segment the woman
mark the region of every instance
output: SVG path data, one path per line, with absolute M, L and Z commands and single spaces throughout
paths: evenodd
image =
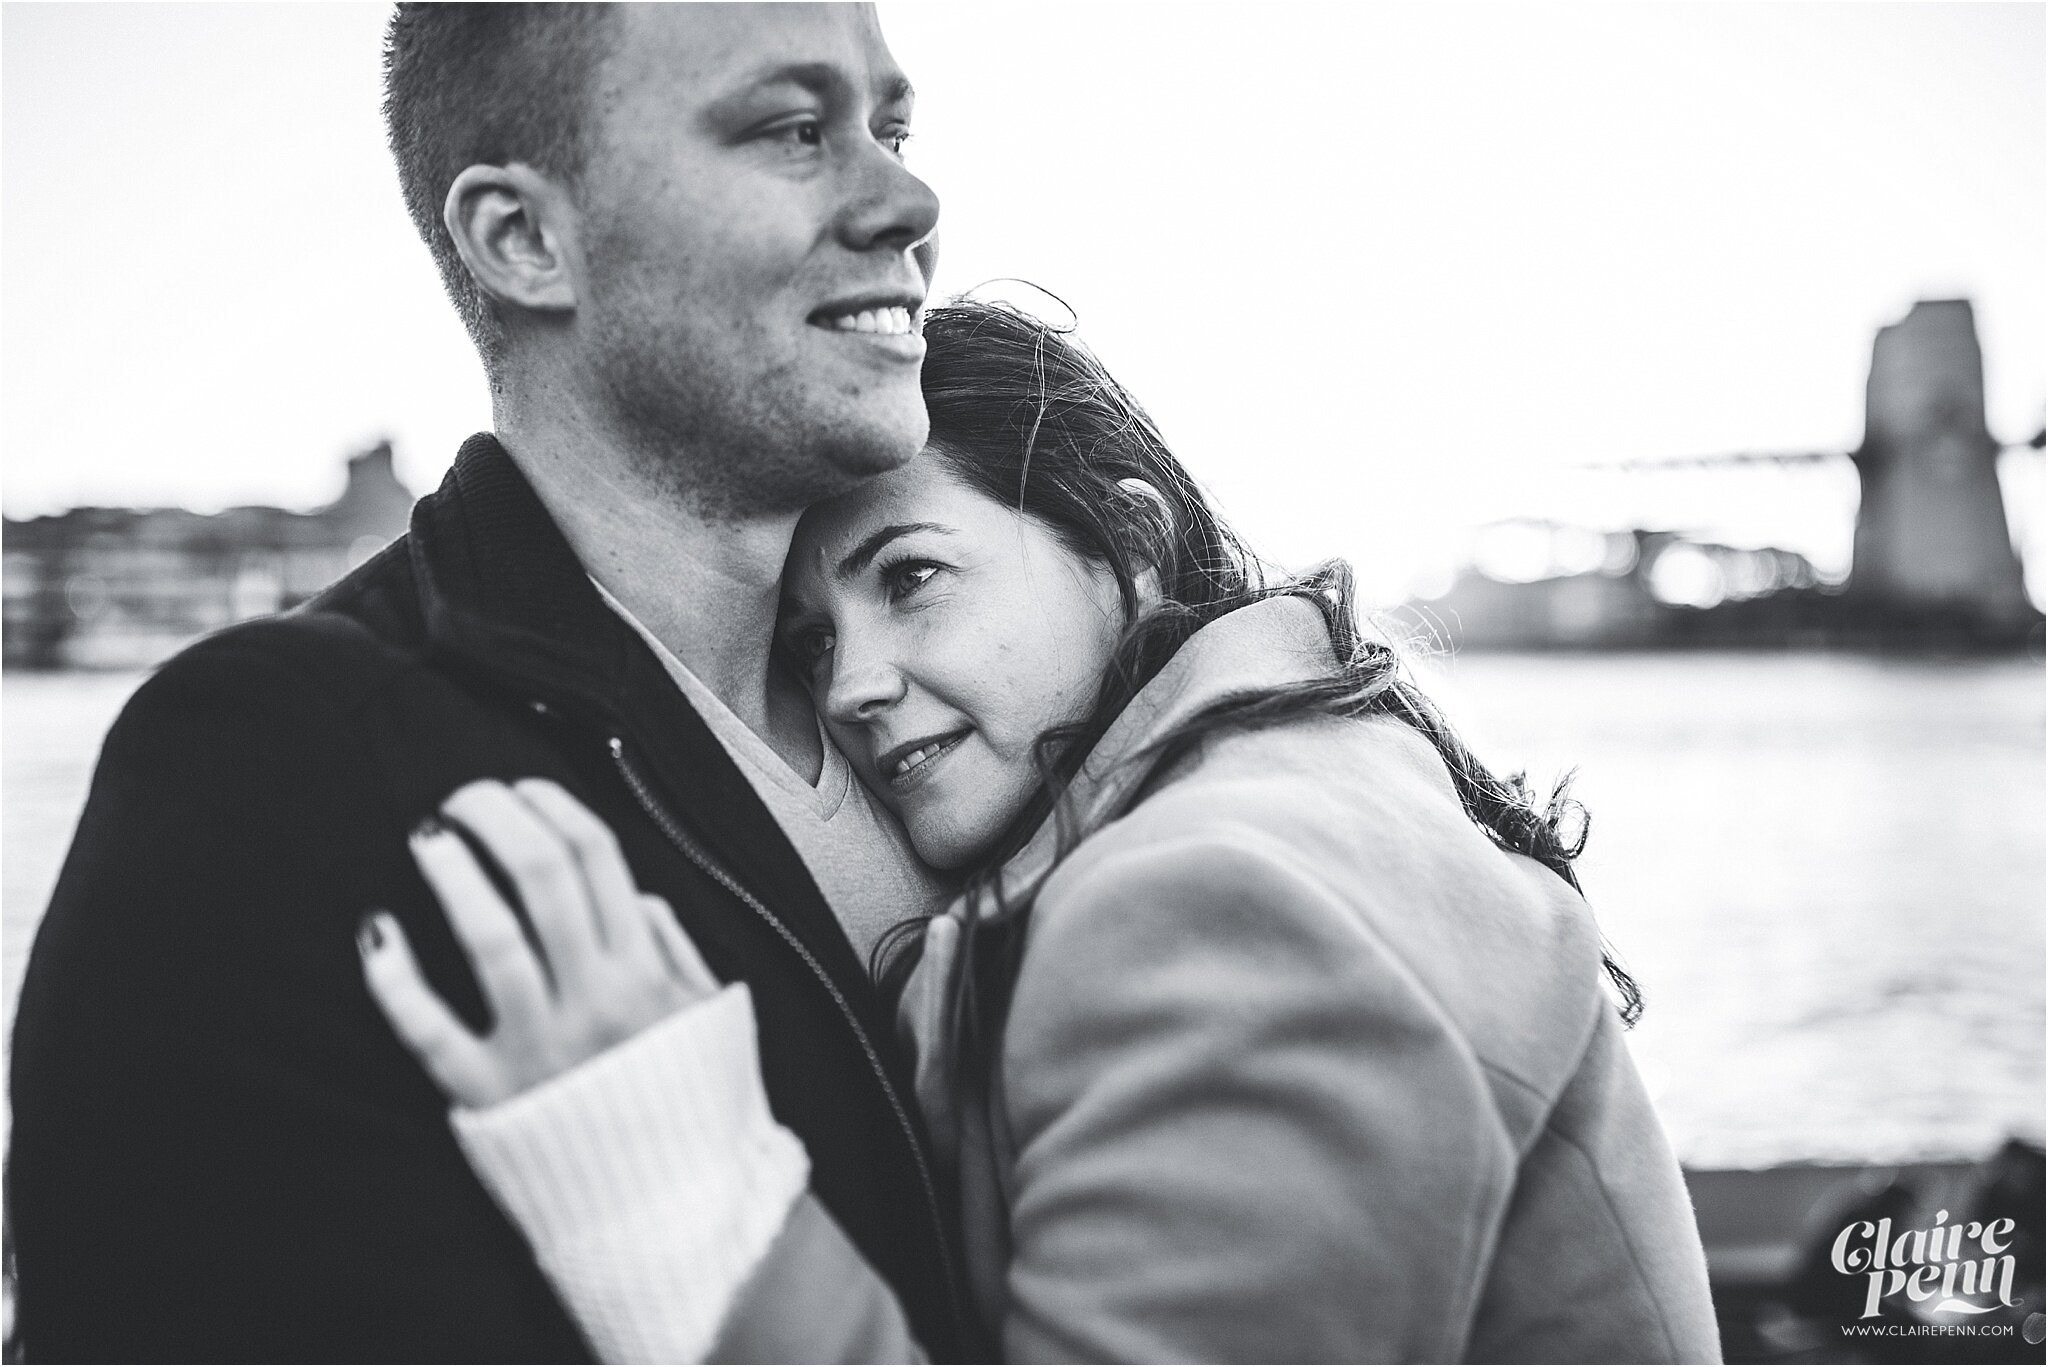
M 1600 940 L 1571 873 L 1561 794 L 1541 809 L 1465 752 L 1381 643 L 1360 633 L 1342 567 L 1268 587 L 1127 394 L 1073 341 L 1017 312 L 962 304 L 927 320 L 928 456 L 804 516 L 787 567 L 778 648 L 804 674 L 834 739 L 934 866 L 967 871 L 966 892 L 945 917 L 908 928 L 893 964 L 928 1121 L 957 1172 L 974 1297 L 1009 1360 L 1707 1360 L 1719 1355 L 1701 1253 L 1680 1175 L 1620 1040 L 1639 1003 L 1628 976 L 1608 964 L 1619 1003 L 1603 992 Z M 603 832 L 560 791 L 529 783 L 504 796 L 560 836 L 519 851 L 485 831 L 536 927 L 531 946 L 463 843 L 428 840 L 421 865 L 475 954 L 500 1020 L 493 1037 L 469 1037 L 420 982 L 388 917 L 365 939 L 369 980 L 395 1026 L 457 1103 L 457 1134 L 602 1352 L 628 1357 L 724 1352 L 809 1360 L 912 1352 L 875 1281 L 800 1189 L 802 1161 L 758 1097 L 744 987 L 717 989 L 658 900 L 640 898 Z

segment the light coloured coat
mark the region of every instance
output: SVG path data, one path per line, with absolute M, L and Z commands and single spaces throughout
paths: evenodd
M 1618 1013 L 1603 984 L 1598 931 L 1581 895 L 1533 859 L 1503 851 L 1466 815 L 1434 746 L 1398 719 L 1318 719 L 1216 738 L 1116 820 L 1139 768 L 1128 759 L 1177 721 L 1228 695 L 1328 672 L 1329 638 L 1310 604 L 1283 598 L 1238 611 L 1199 632 L 1115 723 L 1075 789 L 1086 837 L 1039 894 L 990 1097 L 955 1116 L 941 1009 L 959 926 L 936 923 L 904 1008 L 934 1133 L 958 1161 L 973 1293 L 1009 1361 L 1718 1361 L 1719 1346 L 1700 1241 L 1680 1171 L 1625 1048 Z M 726 1319 L 718 1355 L 759 1360 L 888 1359 L 913 1352 L 885 1289 L 807 1197 Z M 1050 863 L 1049 832 L 1007 871 L 1024 881 Z

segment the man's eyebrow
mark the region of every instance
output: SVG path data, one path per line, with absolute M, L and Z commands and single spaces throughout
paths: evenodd
M 891 542 L 903 536 L 919 532 L 952 533 L 953 529 L 942 524 L 925 522 L 886 525 L 865 538 L 841 560 L 835 570 L 835 576 L 840 579 L 850 579 L 866 568 L 880 551 Z
M 741 115 L 750 107 L 749 102 L 762 91 L 780 85 L 794 85 L 821 98 L 844 85 L 843 75 L 831 64 L 820 61 L 764 66 L 736 82 L 730 90 L 709 102 L 705 112 L 715 119 Z
M 829 62 L 798 62 L 762 68 L 741 81 L 732 92 L 713 101 L 711 108 L 716 112 L 742 102 L 764 88 L 782 84 L 791 84 L 821 97 L 836 90 L 845 89 L 849 83 L 842 69 Z M 913 102 L 916 93 L 906 75 L 896 72 L 889 78 L 881 93 L 880 104 L 885 107 Z

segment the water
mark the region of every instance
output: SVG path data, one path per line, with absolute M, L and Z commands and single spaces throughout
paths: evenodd
M 2008 1133 L 2041 1136 L 2044 1099 L 2044 696 L 2042 667 L 2019 662 L 1903 663 L 1836 655 L 1473 656 L 1425 666 L 1424 678 L 1485 760 L 1542 778 L 1575 764 L 1594 830 L 1580 873 L 1607 935 L 1645 986 L 1650 1008 L 1632 1046 L 1682 1159 L 1699 1166 L 1741 1166 L 1803 1159 L 1886 1160 L 1979 1155 Z M 8 675 L 4 695 L 4 974 L 8 1019 L 35 921 L 49 896 L 103 732 L 139 677 Z
M 2042 1136 L 2044 1096 L 2044 674 L 2038 663 L 1909 663 L 1841 655 L 1672 654 L 1628 656 L 1473 656 L 1425 674 L 1483 759 L 1530 768 L 1533 779 L 1579 765 L 1577 793 L 1593 814 L 1581 880 L 1610 940 L 1645 987 L 1649 1007 L 1632 1047 L 1681 1157 L 1698 1166 L 1758 1165 L 1804 1158 L 1883 1161 L 1980 1155 L 2008 1133 Z

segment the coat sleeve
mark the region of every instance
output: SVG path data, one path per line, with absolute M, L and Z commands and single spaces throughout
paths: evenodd
M 1001 1077 L 1014 1152 L 1004 1345 L 1008 1361 L 1456 1361 L 1475 1309 L 1480 1274 L 1511 1183 L 1514 1157 L 1479 1066 L 1419 983 L 1342 901 L 1250 828 L 1132 842 L 1045 889 L 1009 1018 Z
M 28 965 L 13 1042 L 9 1220 L 18 1258 L 20 1327 L 28 1354 L 40 1360 L 585 1360 L 589 1352 L 518 1237 L 469 1170 L 447 1126 L 444 1101 L 391 1034 L 366 993 L 352 937 L 363 911 L 386 906 L 406 924 L 437 987 L 475 1014 L 477 991 L 405 854 L 402 823 L 375 762 L 333 699 L 335 677 L 261 634 L 231 633 L 187 652 L 138 691 L 106 739 L 87 805 Z

